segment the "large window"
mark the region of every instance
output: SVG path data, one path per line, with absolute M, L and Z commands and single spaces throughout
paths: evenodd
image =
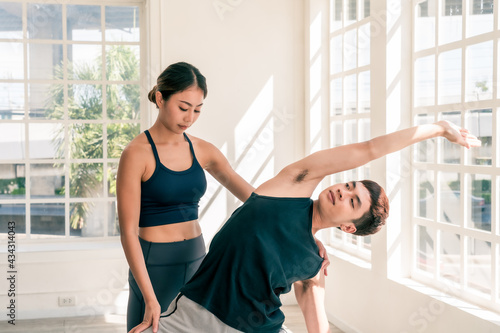
M 0 3 L 0 112 L 0 238 L 5 237 L 8 221 L 15 221 L 17 238 L 104 237 L 118 235 L 115 192 L 115 176 L 119 157 L 124 146 L 139 133 L 140 101 L 140 7 L 133 3 L 118 3 L 86 5 L 75 2 L 49 1 L 39 2 L 23 1 Z
M 330 38 L 330 75 L 329 79 L 330 87 L 330 142 L 328 146 L 332 147 L 364 141 L 370 139 L 370 85 L 370 44 L 371 39 L 370 2 L 366 0 L 330 0 Z M 331 244 L 335 247 L 340 247 L 357 255 L 368 258 L 371 246 L 371 237 L 361 237 L 348 234 L 336 229 L 331 231 Z M 368 165 L 357 169 L 333 175 L 331 180 L 332 184 L 370 178 L 370 167 Z
M 415 146 L 413 152 L 413 212 L 414 254 L 413 277 L 491 308 L 498 309 L 500 302 L 500 230 L 498 210 L 500 177 L 499 142 L 499 92 L 497 86 L 499 71 L 498 52 L 498 33 L 492 1 L 488 0 L 428 0 L 418 4 L 414 9 L 413 82 L 413 124 L 424 124 L 443 119 L 467 128 L 482 141 L 482 148 L 464 150 L 441 139 L 421 143 Z

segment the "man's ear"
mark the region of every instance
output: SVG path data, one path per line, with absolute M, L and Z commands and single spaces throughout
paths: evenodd
M 354 223 L 350 222 L 351 223 L 347 223 L 343 224 L 340 226 L 341 230 L 347 233 L 351 233 L 349 234 L 356 232 L 356 225 L 355 227 Z

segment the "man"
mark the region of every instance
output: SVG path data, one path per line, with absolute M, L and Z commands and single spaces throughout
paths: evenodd
M 445 121 L 441 121 L 434 124 L 421 125 L 378 137 L 368 141 L 319 151 L 284 168 L 278 175 L 259 186 L 247 201 L 237 209 L 213 239 L 208 254 L 193 278 L 181 289 L 180 293 L 160 319 L 158 332 L 208 332 L 212 333 L 257 332 L 281 332 L 284 316 L 280 309 L 280 294 L 290 291 L 291 285 L 295 282 L 297 299 L 305 317 L 309 332 L 329 332 L 329 326 L 323 306 L 324 300 L 324 276 L 320 272 L 323 263 L 313 236 L 317 231 L 325 228 L 336 227 L 349 234 L 368 235 L 377 232 L 385 223 L 389 209 L 388 200 L 383 189 L 377 183 L 367 180 L 330 186 L 321 192 L 317 200 L 313 201 L 309 198 L 317 186 L 325 176 L 362 166 L 370 161 L 418 142 L 439 136 L 468 148 L 481 145 L 478 139 L 467 131 Z M 154 327 L 145 332 L 156 332 L 158 328 Z

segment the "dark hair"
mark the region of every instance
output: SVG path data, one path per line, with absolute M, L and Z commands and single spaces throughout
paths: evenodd
M 179 62 L 170 65 L 161 73 L 157 79 L 157 83 L 148 94 L 148 99 L 158 107 L 156 100 L 156 93 L 157 91 L 161 92 L 163 100 L 167 101 L 173 94 L 184 91 L 190 87 L 195 86 L 199 87 L 204 92 L 204 97 L 205 99 L 208 93 L 206 79 L 197 68 L 190 64 L 183 62 Z
M 369 192 L 371 200 L 370 210 L 360 218 L 353 221 L 356 227 L 355 235 L 364 236 L 373 234 L 379 231 L 386 222 L 386 220 L 389 214 L 389 201 L 383 188 L 375 182 L 370 180 L 362 180 L 361 182 Z

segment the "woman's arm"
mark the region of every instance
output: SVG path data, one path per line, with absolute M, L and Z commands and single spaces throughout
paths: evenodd
M 329 323 L 326 314 L 324 302 L 325 300 L 325 278 L 322 268 L 317 276 L 309 280 L 301 281 L 294 283 L 294 289 L 296 298 L 300 308 L 304 316 L 308 332 L 328 333 L 331 332 Z
M 224 155 L 213 145 L 207 142 L 204 142 L 204 149 L 208 154 L 209 158 L 209 162 L 205 165 L 205 169 L 222 185 L 228 189 L 233 195 L 243 202 L 246 201 L 254 190 L 254 188 L 238 174 L 233 169 Z
M 303 159 L 287 167 L 291 172 L 299 175 L 304 173 L 304 180 L 308 180 L 315 179 L 321 181 L 325 176 L 339 172 L 356 168 L 390 153 L 398 151 L 413 144 L 429 139 L 440 136 L 444 137 L 450 141 L 468 148 L 481 145 L 480 141 L 466 130 L 446 121 L 440 121 L 436 123 L 421 125 L 401 130 L 374 138 L 366 142 L 351 144 L 324 150 L 314 153 Z
M 131 330 L 131 332 L 140 332 L 150 326 L 153 325 L 153 332 L 157 332 L 159 317 L 161 313 L 161 308 L 153 289 L 146 267 L 142 251 L 138 237 L 138 227 L 140 211 L 140 204 L 141 178 L 144 168 L 141 163 L 144 159 L 138 158 L 137 154 L 139 153 L 137 147 L 129 146 L 123 151 L 120 161 L 117 176 L 117 203 L 121 241 L 128 264 L 144 298 L 146 306 L 143 323 Z

